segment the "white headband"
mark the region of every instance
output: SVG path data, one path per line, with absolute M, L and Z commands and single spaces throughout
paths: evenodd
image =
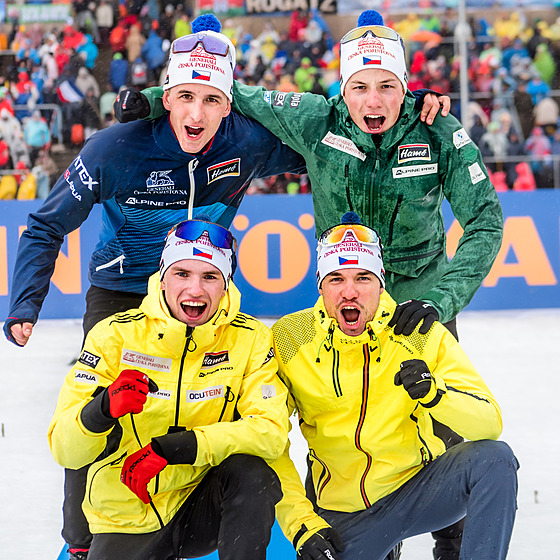
M 317 248 L 317 284 L 319 289 L 324 278 L 330 273 L 348 268 L 354 268 L 366 270 L 373 273 L 381 282 L 382 287 L 385 287 L 385 273 L 383 265 L 381 245 L 379 241 L 376 243 L 367 243 L 358 240 L 352 230 L 348 229 L 345 234 L 343 239 L 338 243 L 327 245 L 319 242 Z
M 384 69 L 393 73 L 400 80 L 406 92 L 408 80 L 404 49 L 401 40 L 394 40 L 372 36 L 371 32 L 367 32 L 367 26 L 364 26 L 365 36 L 340 44 L 340 57 L 341 91 L 343 95 L 345 86 L 350 77 L 359 71 L 367 69 Z
M 160 280 L 162 280 L 166 270 L 173 264 L 182 260 L 197 260 L 214 265 L 221 273 L 224 278 L 226 289 L 232 274 L 232 266 L 233 250 L 220 248 L 212 244 L 206 231 L 195 241 L 186 240 L 176 236 L 174 230 L 168 237 L 160 261 Z
M 229 46 L 228 53 L 224 56 L 207 53 L 200 42 L 192 51 L 184 53 L 173 53 L 173 44 L 171 48 L 166 79 L 163 87 L 164 91 L 181 84 L 200 84 L 212 86 L 223 92 L 231 102 L 232 98 L 233 76 L 236 60 L 236 51 L 234 45 L 225 35 L 209 30 L 197 32 L 196 36 L 213 36 Z

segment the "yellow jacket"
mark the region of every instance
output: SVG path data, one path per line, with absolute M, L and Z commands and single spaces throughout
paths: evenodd
M 346 336 L 326 313 L 321 296 L 313 308 L 285 316 L 273 326 L 275 353 L 279 363 L 279 373 L 289 389 L 289 412 L 297 410 L 301 432 L 308 442 L 318 506 L 347 513 L 363 510 L 401 486 L 429 462 L 445 452 L 445 443 L 434 434 L 432 417 L 469 440 L 497 439 L 502 429 L 501 412 L 492 394 L 451 334 L 438 322 L 425 335 L 397 336 L 387 324 L 394 311 L 395 303 L 385 291 L 375 316 L 360 337 Z M 317 529 L 328 526 L 313 510 L 289 455 L 289 445 L 283 455 L 273 466 L 281 479 L 284 497 L 277 507 L 277 517 L 285 534 L 297 548 Z M 423 400 L 412 400 L 402 386 L 395 386 L 394 379 L 402 361 L 419 358 L 426 362 L 437 384 Z
M 88 472 L 87 488 L 83 507 L 92 532 L 144 533 L 157 530 L 171 519 L 208 470 L 233 454 L 241 453 L 255 455 L 272 462 L 280 456 L 286 444 L 289 423 L 286 406 L 287 390 L 277 375 L 277 363 L 272 350 L 272 334 L 269 328 L 255 319 L 239 312 L 240 294 L 232 282 L 213 319 L 208 323 L 194 329 L 191 338 L 187 337 L 187 326 L 171 317 L 164 301 L 157 273 L 150 278 L 148 294 L 139 308 L 112 316 L 96 325 L 87 337 L 81 357 L 66 377 L 48 433 L 50 447 L 56 461 L 64 467 L 77 469 L 93 462 Z M 125 457 L 148 444 L 154 438 L 178 429 L 194 430 L 197 442 L 197 456 L 193 465 L 168 465 L 147 486 L 153 501 L 146 505 L 119 480 Z M 120 417 L 114 429 L 102 433 L 89 432 L 81 420 L 81 410 L 103 388 L 111 384 L 123 369 L 136 369 L 147 374 L 159 387 L 158 393 L 150 393 L 142 413 Z M 96 460 L 103 451 L 105 456 Z

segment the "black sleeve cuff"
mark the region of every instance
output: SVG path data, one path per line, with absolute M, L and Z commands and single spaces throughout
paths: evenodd
M 152 447 L 156 453 L 166 459 L 169 464 L 194 464 L 197 454 L 197 440 L 194 431 L 180 431 L 182 432 L 171 433 L 152 439 Z
M 90 431 L 96 433 L 102 433 L 111 429 L 115 424 L 117 420 L 111 417 L 109 413 L 109 401 L 106 388 L 84 407 L 81 412 L 81 420 L 85 428 Z
M 432 401 L 428 403 L 425 404 L 420 402 L 421 405 L 425 408 L 432 408 L 437 405 L 440 401 L 444 393 L 444 392 L 439 389 L 438 388 L 436 395 Z

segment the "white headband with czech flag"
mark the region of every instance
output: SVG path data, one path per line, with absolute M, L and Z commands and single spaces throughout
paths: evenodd
M 213 15 L 211 20 L 205 15 L 198 18 L 192 22 L 193 34 L 176 39 L 171 46 L 166 79 L 163 86 L 164 91 L 181 84 L 200 84 L 212 86 L 223 92 L 231 102 L 232 96 L 234 70 L 236 63 L 236 49 L 228 37 L 211 29 L 202 29 L 209 21 L 214 24 L 214 29 L 221 29 L 221 24 Z M 228 47 L 226 55 L 214 54 L 204 49 L 204 39 L 207 37 L 214 41 L 219 41 Z M 195 41 L 195 47 L 187 52 L 181 52 L 180 45 L 185 43 L 186 39 Z M 196 22 L 202 19 L 202 23 Z
M 348 268 L 362 269 L 372 272 L 380 281 L 383 288 L 385 285 L 385 273 L 383 263 L 381 242 L 375 230 L 361 224 L 358 216 L 352 212 L 348 212 L 342 217 L 341 224 L 329 229 L 320 236 L 317 248 L 317 284 L 319 289 L 324 278 L 330 273 Z
M 406 92 L 408 79 L 406 65 L 404 45 L 399 34 L 391 28 L 383 26 L 383 20 L 379 13 L 373 10 L 369 10 L 362 13 L 358 21 L 358 26 L 349 32 L 340 41 L 340 57 L 341 91 L 343 95 L 346 82 L 357 72 L 367 69 L 383 69 L 391 72 L 399 79 Z

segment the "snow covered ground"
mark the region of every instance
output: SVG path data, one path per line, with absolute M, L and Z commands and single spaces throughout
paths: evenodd
M 560 309 L 547 310 L 463 312 L 459 319 L 459 331 L 462 345 L 489 385 L 502 408 L 504 419 L 503 439 L 512 446 L 521 463 L 519 474 L 519 509 L 508 559 L 523 560 L 535 557 L 558 558 L 560 515 L 560 437 L 556 418 L 557 394 L 560 383 Z M 51 458 L 46 439 L 46 432 L 63 378 L 77 354 L 81 343 L 81 323 L 73 320 L 39 321 L 28 347 L 23 349 L 15 347 L 0 336 L 0 381 L 3 388 L 0 394 L 0 528 L 0 560 L 23 558 L 56 560 L 63 544 L 60 535 L 63 470 Z M 405 542 L 402 560 L 431 560 L 431 536 L 422 536 Z M 293 448 L 298 466 L 303 472 L 304 444 L 296 437 Z

